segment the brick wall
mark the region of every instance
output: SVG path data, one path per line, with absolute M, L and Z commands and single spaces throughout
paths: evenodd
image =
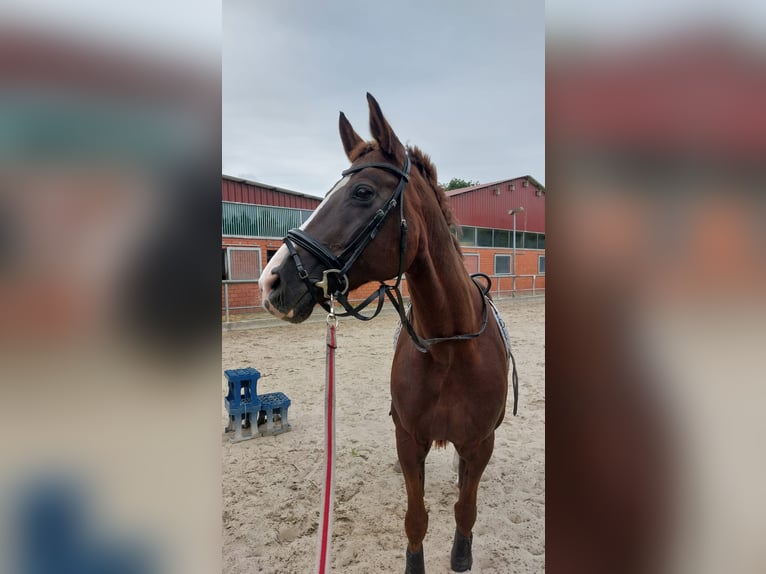
M 465 255 L 479 255 L 479 271 L 490 275 L 493 281 L 492 294 L 511 293 L 514 281 L 508 276 L 495 276 L 495 254 L 512 255 L 512 249 L 501 248 L 462 247 Z M 258 284 L 254 281 L 242 283 L 232 282 L 228 283 L 228 293 L 230 314 L 257 313 L 263 311 Z M 534 280 L 535 291 L 545 291 L 545 275 L 538 274 L 538 257 L 545 254 L 544 250 L 517 249 L 517 275 L 538 275 Z M 277 250 L 282 244 L 280 240 L 274 239 L 242 238 L 223 237 L 222 247 L 260 247 L 261 270 L 267 265 L 267 250 Z M 369 283 L 353 291 L 348 298 L 352 301 L 362 301 L 378 288 L 378 283 Z M 516 292 L 531 292 L 533 287 L 533 277 L 516 277 Z M 408 295 L 406 281 L 403 282 L 402 290 L 404 297 Z M 222 289 L 222 311 L 224 308 L 224 289 Z M 244 309 L 230 309 L 243 306 Z
M 230 314 L 234 315 L 238 314 L 258 312 L 261 306 L 260 293 L 256 281 L 250 282 L 226 282 L 226 285 L 222 285 L 221 296 L 222 315 L 224 313 L 226 294 L 227 290 L 230 310 Z M 250 238 L 244 238 L 222 237 L 222 247 L 260 247 L 260 268 L 265 267 L 266 252 L 273 244 L 277 249 L 280 243 L 275 240 L 270 240 Z M 242 309 L 234 309 L 238 307 Z
M 257 283 L 253 281 L 244 283 L 236 282 L 228 282 L 228 295 L 230 310 L 230 314 L 254 313 L 263 311 L 260 293 Z M 261 261 L 261 270 L 267 265 L 267 250 L 277 250 L 283 243 L 278 239 L 243 238 L 222 237 L 222 247 L 256 247 L 260 249 Z M 353 301 L 362 301 L 378 288 L 378 283 L 373 282 L 365 285 L 351 292 L 349 299 Z M 222 287 L 222 313 L 225 306 L 225 289 Z M 402 287 L 403 296 L 408 295 L 405 281 Z M 230 309 L 234 307 L 248 307 L 245 309 Z
M 463 252 L 467 259 L 474 255 L 478 255 L 479 261 L 479 271 L 490 275 L 493 281 L 492 294 L 512 292 L 513 287 L 513 278 L 509 276 L 496 276 L 495 271 L 495 255 L 499 254 L 513 256 L 513 250 L 508 248 L 471 247 L 463 246 Z M 545 291 L 545 275 L 538 274 L 538 257 L 545 254 L 544 250 L 517 249 L 517 275 L 534 275 L 538 277 L 516 277 L 516 291 L 521 292 L 531 292 L 534 284 L 534 290 Z

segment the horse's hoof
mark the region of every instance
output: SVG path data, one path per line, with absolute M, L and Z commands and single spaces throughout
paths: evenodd
M 408 546 L 406 553 L 406 567 L 405 574 L 425 574 L 423 546 L 421 545 L 419 552 L 411 553 Z
M 451 552 L 451 569 L 456 572 L 463 572 L 471 570 L 472 564 L 472 534 L 468 537 L 463 536 L 456 527 L 455 535 Z

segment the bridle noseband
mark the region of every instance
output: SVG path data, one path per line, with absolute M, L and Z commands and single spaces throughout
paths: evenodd
M 342 305 L 345 311 L 337 316 L 353 316 L 361 320 L 371 320 L 380 313 L 384 299 L 384 288 L 399 288 L 403 274 L 406 257 L 406 244 L 407 224 L 404 214 L 404 188 L 409 180 L 410 162 L 409 156 L 405 156 L 404 168 L 400 169 L 392 164 L 374 162 L 354 166 L 342 172 L 344 177 L 367 168 L 377 168 L 386 170 L 400 177 L 397 187 L 392 195 L 350 242 L 340 255 L 336 256 L 328 246 L 312 237 L 299 227 L 289 230 L 284 242 L 296 266 L 299 278 L 304 281 L 314 298 L 325 310 L 330 311 L 328 301 L 331 295 Z M 377 235 L 389 215 L 398 204 L 399 208 L 401 237 L 400 244 L 400 262 L 396 283 L 392 286 L 381 282 L 381 287 L 357 307 L 352 307 L 348 301 L 347 296 L 349 287 L 348 272 L 364 251 Z M 325 268 L 320 281 L 311 281 L 297 251 L 295 245 L 300 246 L 318 259 Z M 374 313 L 368 317 L 359 313 L 375 300 L 379 302 Z
M 487 326 L 488 316 L 486 297 L 491 285 L 489 277 L 481 273 L 470 276 L 482 293 L 483 319 L 479 332 L 431 339 L 423 339 L 417 335 L 407 315 L 400 288 L 406 260 L 407 244 L 407 224 L 404 214 L 404 190 L 410 178 L 410 158 L 406 154 L 403 170 L 389 163 L 372 162 L 354 166 L 342 172 L 343 177 L 368 168 L 384 169 L 400 177 L 397 187 L 389 200 L 381 207 L 341 253 L 336 256 L 328 246 L 312 237 L 299 227 L 289 230 L 284 242 L 296 266 L 299 278 L 305 283 L 316 302 L 329 312 L 331 307 L 328 303 L 331 296 L 341 304 L 345 311 L 339 317 L 351 316 L 368 322 L 380 313 L 386 296 L 390 299 L 408 333 L 419 351 L 426 352 L 432 344 L 448 341 L 473 339 L 481 335 Z M 395 283 L 391 285 L 381 281 L 379 288 L 354 308 L 348 301 L 349 282 L 348 272 L 367 247 L 375 238 L 389 215 L 398 204 L 400 219 L 399 269 Z M 304 249 L 320 261 L 325 268 L 319 281 L 312 281 L 296 249 L 296 245 Z M 361 311 L 377 300 L 375 311 L 370 315 L 362 315 Z M 488 284 L 483 287 L 474 279 L 475 275 L 483 276 Z

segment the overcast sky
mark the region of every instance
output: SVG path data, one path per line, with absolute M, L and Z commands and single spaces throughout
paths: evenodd
M 372 92 L 401 141 L 419 146 L 433 158 L 441 183 L 456 177 L 487 182 L 530 174 L 544 184 L 544 3 L 538 0 L 447 1 L 443 0 L 393 1 L 339 0 L 334 2 L 223 0 L 223 173 L 319 196 L 326 194 L 348 164 L 338 136 L 338 111 L 344 111 L 359 134 L 369 139 L 366 91 Z

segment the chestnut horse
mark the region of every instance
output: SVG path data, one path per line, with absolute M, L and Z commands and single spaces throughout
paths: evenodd
M 510 350 L 505 329 L 488 297 L 489 284 L 483 285 L 466 272 L 459 244 L 450 230 L 456 225 L 430 159 L 416 147 L 403 147 L 372 96 L 367 93 L 373 142 L 365 142 L 354 130 L 344 114 L 340 113 L 340 137 L 351 165 L 302 228 L 290 230 L 284 243 L 258 279 L 265 308 L 278 317 L 297 324 L 310 316 L 317 302 L 328 310 L 331 295 L 343 305 L 347 314 L 366 320 L 378 314 L 386 294 L 397 309 L 408 336 L 398 336 L 391 373 L 391 413 L 395 426 L 397 451 L 407 490 L 405 529 L 407 537 L 406 573 L 424 573 L 423 540 L 429 523 L 424 501 L 424 463 L 432 445 L 453 444 L 459 456 L 458 484 L 460 493 L 454 507 L 456 527 L 451 556 L 452 569 L 459 572 L 472 569 L 472 531 L 477 515 L 477 488 L 493 450 L 495 432 L 505 416 Z M 380 288 L 359 306 L 350 306 L 346 293 L 370 281 L 381 281 Z M 405 272 L 411 301 L 409 313 L 404 310 L 399 285 Z M 361 310 L 374 302 L 378 305 L 372 315 L 361 315 Z M 517 379 L 513 370 L 514 402 L 517 396 Z M 382 283 L 396 277 L 395 285 Z

